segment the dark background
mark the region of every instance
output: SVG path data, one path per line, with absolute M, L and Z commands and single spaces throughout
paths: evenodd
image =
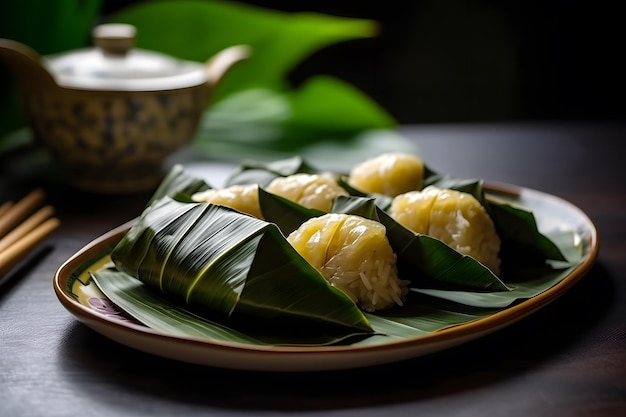
M 335 15 L 372 19 L 380 23 L 380 33 L 376 38 L 343 42 L 326 48 L 311 56 L 294 70 L 290 77 L 295 85 L 314 74 L 334 75 L 352 84 L 374 99 L 402 123 L 431 123 L 530 120 L 624 120 L 626 112 L 623 96 L 626 89 L 624 56 L 624 18 L 619 2 L 608 1 L 492 0 L 341 1 L 305 0 L 252 0 L 241 2 L 284 11 L 313 11 Z M 105 14 L 114 11 L 133 1 L 109 0 L 105 2 Z
M 626 112 L 623 96 L 625 91 L 624 36 L 624 12 L 618 12 L 620 2 L 561 1 L 437 0 L 359 2 L 325 1 L 278 1 L 266 0 L 247 2 L 282 10 L 313 10 L 337 15 L 370 18 L 381 22 L 381 33 L 376 39 L 352 41 L 330 47 L 313 56 L 293 72 L 295 82 L 313 73 L 331 73 L 349 81 L 374 98 L 403 123 L 565 119 L 624 119 Z
M 624 14 L 619 6 L 621 2 L 604 1 L 498 0 L 446 0 L 384 1 L 257 0 L 243 2 L 285 11 L 316 11 L 335 15 L 374 19 L 380 23 L 380 34 L 376 38 L 350 41 L 328 47 L 313 55 L 294 70 L 291 78 L 296 84 L 312 74 L 333 74 L 353 84 L 377 101 L 402 123 L 425 123 L 524 120 L 624 120 L 626 113 L 624 101 L 626 66 L 623 62 L 625 34 Z

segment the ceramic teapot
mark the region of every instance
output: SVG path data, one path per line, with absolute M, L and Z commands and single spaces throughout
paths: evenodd
M 43 57 L 29 47 L 13 40 L 0 39 L 0 65 L 5 64 L 16 76 L 21 92 L 25 115 L 36 139 L 49 148 L 71 182 L 79 188 L 101 193 L 128 193 L 153 189 L 163 177 L 163 161 L 189 141 L 197 129 L 202 114 L 210 103 L 212 93 L 222 77 L 233 65 L 249 56 L 249 47 L 241 45 L 226 48 L 203 63 L 179 60 L 169 56 L 133 47 L 136 31 L 134 26 L 123 24 L 105 24 L 93 28 L 93 47 L 51 56 Z

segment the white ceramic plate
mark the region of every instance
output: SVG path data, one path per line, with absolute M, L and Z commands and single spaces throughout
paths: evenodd
M 160 333 L 126 318 L 99 290 L 89 279 L 88 270 L 100 267 L 99 255 L 119 241 L 130 225 L 122 225 L 90 243 L 69 259 L 58 269 L 54 277 L 54 287 L 56 294 L 63 306 L 80 321 L 108 338 L 135 349 L 156 355 L 190 363 L 234 369 L 272 371 L 314 371 L 356 368 L 399 361 L 443 350 L 478 338 L 510 325 L 531 314 L 559 297 L 574 285 L 591 267 L 596 259 L 599 246 L 597 228 L 584 212 L 565 200 L 539 191 L 506 185 L 490 185 L 485 188 L 493 194 L 505 193 L 518 195 L 517 201 L 535 214 L 540 231 L 565 230 L 574 231 L 581 247 L 583 258 L 567 277 L 542 294 L 488 317 L 419 337 L 375 345 L 316 347 L 289 347 L 257 346 L 193 338 L 183 338 Z

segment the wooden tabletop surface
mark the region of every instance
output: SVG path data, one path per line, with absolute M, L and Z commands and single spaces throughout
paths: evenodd
M 194 416 L 198 415 L 267 416 L 302 415 L 355 416 L 396 415 L 427 416 L 626 416 L 626 192 L 623 142 L 626 137 L 626 125 L 537 123 L 526 124 L 427 125 L 405 126 L 401 129 L 417 146 L 431 168 L 458 176 L 480 178 L 536 189 L 566 199 L 587 213 L 599 229 L 601 246 L 597 261 L 591 271 L 567 293 L 537 313 L 489 336 L 437 353 L 387 365 L 351 370 L 304 373 L 277 373 L 238 371 L 193 365 L 146 354 L 110 340 L 77 321 L 58 301 L 52 287 L 53 272 L 69 257 L 93 239 L 139 214 L 149 195 L 111 197 L 85 193 L 21 178 L 0 167 L 0 197 L 13 199 L 35 186 L 43 186 L 61 221 L 61 227 L 32 256 L 0 284 L 0 416 Z

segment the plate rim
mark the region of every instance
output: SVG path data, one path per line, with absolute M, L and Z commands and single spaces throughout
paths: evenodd
M 566 277 L 541 294 L 484 318 L 424 335 L 391 342 L 367 345 L 325 346 L 262 346 L 164 334 L 144 326 L 111 318 L 104 314 L 85 306 L 67 294 L 66 289 L 68 280 L 77 267 L 85 263 L 85 256 L 96 252 L 122 236 L 135 220 L 129 221 L 112 229 L 89 242 L 69 258 L 54 272 L 53 285 L 55 294 L 63 306 L 81 322 L 104 336 L 135 349 L 156 355 L 184 362 L 230 369 L 269 371 L 315 371 L 357 368 L 399 361 L 425 355 L 459 345 L 490 334 L 521 320 L 557 299 L 578 282 L 594 266 L 599 250 L 599 231 L 593 220 L 581 209 L 563 198 L 537 190 L 498 182 L 485 182 L 485 190 L 492 193 L 519 196 L 526 194 L 537 198 L 550 199 L 576 213 L 585 223 L 585 230 L 589 232 L 587 250 L 583 258 Z

